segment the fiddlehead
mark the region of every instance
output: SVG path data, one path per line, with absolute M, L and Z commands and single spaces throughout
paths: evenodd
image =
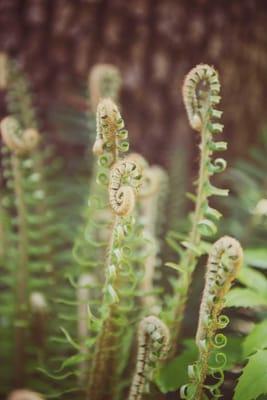
M 127 141 L 123 141 L 128 138 L 128 132 L 124 129 L 124 123 L 121 117 L 121 115 L 117 106 L 110 98 L 104 99 L 98 104 L 96 118 L 97 124 L 96 128 L 97 130 L 96 139 L 93 148 L 93 153 L 98 156 L 102 155 L 106 155 L 107 159 L 100 158 L 100 162 L 105 162 L 111 164 L 115 162 L 119 159 L 120 152 L 124 152 L 128 151 L 129 146 Z
M 123 128 L 124 124 L 117 106 L 111 99 L 103 99 L 103 88 L 98 87 L 96 92 L 101 93 L 101 100 L 96 111 L 97 131 L 93 152 L 98 156 L 94 166 L 89 190 L 90 194 L 87 210 L 85 212 L 85 225 L 74 244 L 73 254 L 78 267 L 77 276 L 91 276 L 95 283 L 93 287 L 101 288 L 105 281 L 102 266 L 106 261 L 106 248 L 112 240 L 115 225 L 114 220 L 117 212 L 122 215 L 130 213 L 131 209 L 127 210 L 127 203 L 130 207 L 134 206 L 135 200 L 132 192 L 136 190 L 130 186 L 134 183 L 134 164 L 127 163 L 121 164 L 119 160 L 121 153 L 120 145 L 124 142 L 122 152 L 128 149 L 127 135 L 127 131 Z M 92 358 L 92 351 L 89 355 L 87 343 L 88 336 L 94 340 L 98 334 L 99 329 L 95 329 L 93 324 L 89 324 L 88 309 L 80 295 L 86 293 L 90 298 L 90 303 L 100 304 L 101 300 L 100 291 L 83 288 L 79 288 L 78 293 L 79 312 L 77 324 L 81 346 L 81 353 L 85 359 L 81 362 L 82 378 L 87 378 L 88 368 L 88 358 Z M 96 69 L 90 79 L 94 85 L 101 85 L 101 79 L 105 77 L 105 71 Z M 93 83 L 95 75 L 101 72 L 102 76 L 98 75 L 98 81 Z M 98 306 L 96 313 L 100 311 Z
M 126 327 L 125 323 L 127 319 L 126 315 L 130 312 L 133 304 L 125 308 L 126 292 L 128 303 L 134 293 L 129 288 L 129 284 L 134 286 L 136 285 L 129 261 L 129 253 L 125 252 L 127 242 L 130 246 L 129 240 L 133 225 L 133 217 L 129 214 L 133 212 L 134 196 L 140 185 L 141 181 L 141 175 L 137 165 L 133 162 L 125 161 L 121 160 L 116 163 L 111 170 L 110 179 L 110 185 L 115 193 L 111 193 L 110 198 L 110 205 L 114 213 L 114 222 L 111 235 L 106 263 L 106 280 L 103 291 L 104 292 L 103 307 L 102 326 L 97 338 L 96 349 L 92 365 L 88 390 L 88 399 L 102 399 L 109 395 L 112 391 L 116 391 L 117 367 L 118 369 L 117 357 L 118 346 L 120 346 Z M 101 380 L 106 379 L 106 388 L 101 387 Z M 128 197 L 130 192 L 130 199 L 123 196 Z M 113 372 L 108 371 L 110 367 Z
M 196 342 L 199 352 L 199 358 L 197 362 L 188 368 L 189 373 L 190 383 L 181 389 L 182 398 L 189 400 L 202 400 L 204 397 L 204 393 L 207 389 L 214 399 L 220 397 L 220 392 L 219 388 L 223 381 L 223 368 L 225 364 L 225 356 L 223 352 L 215 353 L 215 361 L 217 365 L 210 365 L 210 355 L 213 350 L 220 349 L 226 344 L 226 337 L 221 333 L 216 334 L 218 329 L 223 329 L 229 321 L 227 317 L 220 314 L 224 306 L 225 296 L 229 290 L 233 281 L 236 277 L 242 264 L 243 252 L 239 242 L 232 238 L 225 236 L 220 239 L 212 246 L 209 257 L 207 267 L 205 283 L 200 309 L 198 327 L 196 337 Z M 205 383 L 208 374 L 219 381 L 214 384 L 206 385 Z
M 121 216 L 126 216 L 131 214 L 135 206 L 135 202 L 136 192 L 140 186 L 140 180 L 141 178 L 140 171 L 137 166 L 134 162 L 126 161 L 118 161 L 112 168 L 110 173 L 109 194 L 109 200 L 112 210 L 116 215 Z
M 4 142 L 10 151 L 19 156 L 27 153 L 32 151 L 37 145 L 39 141 L 39 136 L 38 132 L 34 129 L 30 128 L 23 130 L 17 120 L 13 117 L 8 116 L 1 121 L 1 127 L 2 137 Z
M 191 70 L 186 77 L 183 86 L 183 98 L 189 122 L 192 128 L 197 131 L 201 131 L 206 117 L 207 108 L 215 105 L 220 102 L 220 95 L 219 97 L 220 85 L 217 73 L 214 68 L 204 64 L 200 64 Z M 220 118 L 221 112 L 212 109 L 212 116 Z M 222 130 L 220 126 L 218 130 Z
M 222 112 L 214 108 L 220 102 L 220 87 L 218 75 L 214 68 L 204 64 L 201 64 L 191 70 L 185 79 L 183 89 L 183 97 L 190 124 L 194 129 L 200 131 L 201 135 L 199 175 L 197 182 L 197 191 L 196 196 L 192 195 L 191 197 L 195 204 L 195 209 L 191 219 L 192 223 L 191 230 L 188 236 L 180 244 L 176 244 L 180 258 L 179 262 L 176 267 L 180 274 L 179 278 L 173 282 L 173 289 L 176 294 L 175 297 L 168 299 L 168 306 L 165 319 L 170 329 L 172 336 L 173 351 L 175 351 L 176 340 L 179 335 L 183 315 L 193 272 L 196 266 L 199 256 L 205 253 L 205 243 L 202 238 L 211 236 L 215 234 L 217 229 L 216 224 L 221 215 L 217 210 L 209 206 L 208 198 L 213 195 L 226 196 L 228 191 L 214 187 L 210 181 L 211 176 L 224 170 L 226 166 L 226 162 L 221 158 L 213 160 L 212 156 L 214 152 L 226 150 L 226 142 L 214 142 L 213 139 L 214 134 L 222 132 L 223 125 L 215 121 L 221 117 Z
M 131 257 L 129 251 L 132 247 L 131 241 L 134 223 L 133 214 L 136 194 L 141 184 L 141 171 L 135 162 L 121 159 L 121 152 L 128 150 L 128 142 L 120 142 L 127 138 L 127 131 L 121 130 L 124 125 L 117 107 L 110 99 L 100 101 L 97 114 L 97 138 L 96 142 L 101 141 L 101 154 L 99 160 L 108 181 L 109 202 L 113 217 L 113 223 L 108 248 L 108 255 L 106 261 L 106 279 L 103 290 L 102 312 L 100 318 L 100 328 L 97 335 L 94 355 L 93 357 L 87 393 L 88 399 L 107 399 L 119 389 L 117 383 L 119 372 L 118 350 L 128 327 L 127 321 L 134 306 L 133 297 L 137 279 L 132 269 Z M 103 388 L 102 381 L 107 382 Z M 110 168 L 110 173 L 105 172 Z M 103 182 L 102 178 L 97 181 Z
M 88 80 L 88 84 L 90 97 L 90 104 L 93 112 L 96 112 L 99 102 L 104 98 L 109 98 L 113 99 L 116 104 L 118 101 L 120 88 L 122 83 L 120 73 L 118 69 L 111 64 L 96 64 L 92 69 L 89 76 Z
M 169 342 L 169 333 L 168 329 L 163 322 L 154 316 L 149 316 L 140 321 L 138 336 L 138 346 L 136 368 L 132 382 L 128 399 L 131 400 L 141 400 L 145 391 L 145 387 L 153 377 L 153 372 L 158 361 L 163 359 L 167 353 Z
M 98 156 L 97 162 L 94 163 L 92 176 L 89 189 L 89 195 L 88 206 L 85 211 L 84 220 L 84 226 L 75 242 L 73 250 L 73 255 L 76 262 L 81 267 L 80 274 L 87 274 L 89 270 L 84 270 L 84 266 L 98 266 L 102 261 L 104 254 L 103 249 L 106 244 L 104 239 L 108 239 L 110 232 L 110 220 L 111 216 L 110 209 L 107 204 L 108 202 L 108 193 L 106 189 L 109 179 L 109 169 L 116 160 L 114 156 L 118 154 L 115 149 L 117 132 L 123 124 L 119 111 L 116 105 L 110 100 L 106 100 L 101 101 L 97 109 L 96 117 L 97 123 L 97 130 L 96 139 L 93 148 L 93 153 Z M 120 124 L 116 122 L 119 119 Z

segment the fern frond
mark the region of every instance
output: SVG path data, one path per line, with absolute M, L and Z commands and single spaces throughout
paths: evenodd
M 196 363 L 188 367 L 190 383 L 181 389 L 181 397 L 188 400 L 199 400 L 203 399 L 207 390 L 215 398 L 220 397 L 220 386 L 224 380 L 223 375 L 223 368 L 225 364 L 225 355 L 221 350 L 215 354 L 215 365 L 212 365 L 210 359 L 212 351 L 218 349 L 222 349 L 226 343 L 226 337 L 221 333 L 216 333 L 218 329 L 222 329 L 227 325 L 229 321 L 227 317 L 220 314 L 224 306 L 225 296 L 229 290 L 240 269 L 243 258 L 243 252 L 239 242 L 232 238 L 225 236 L 218 240 L 212 247 L 208 260 L 205 285 L 200 308 L 199 320 L 196 338 L 196 342 L 199 352 L 199 358 Z M 206 384 L 207 375 L 210 375 L 218 381 L 214 384 Z
M 216 223 L 220 216 L 219 212 L 209 206 L 208 200 L 212 195 L 223 196 L 227 195 L 228 191 L 214 187 L 210 182 L 210 178 L 215 174 L 223 171 L 226 166 L 226 162 L 220 158 L 213 160 L 212 158 L 214 151 L 220 151 L 227 146 L 221 146 L 221 142 L 214 142 L 213 136 L 222 131 L 223 125 L 215 121 L 221 117 L 221 112 L 214 107 L 219 103 L 220 99 L 219 93 L 220 87 L 218 75 L 214 68 L 204 64 L 200 64 L 189 72 L 185 79 L 183 89 L 183 98 L 190 125 L 201 134 L 200 155 L 199 175 L 197 183 L 197 191 L 195 199 L 194 197 L 195 208 L 191 221 L 191 230 L 187 238 L 181 242 L 182 247 L 178 247 L 180 258 L 177 268 L 180 272 L 178 279 L 173 281 L 173 285 L 174 297 L 170 298 L 163 316 L 170 330 L 172 337 L 172 352 L 175 352 L 177 339 L 179 335 L 185 307 L 187 300 L 193 272 L 196 266 L 198 259 L 205 251 L 205 243 L 202 238 L 212 236 L 217 232 Z
M 153 372 L 158 361 L 163 359 L 166 356 L 169 344 L 169 333 L 168 329 L 163 322 L 154 316 L 148 316 L 141 321 L 139 325 L 137 358 L 135 373 L 132 382 L 128 399 L 131 400 L 141 400 L 145 391 L 145 387 L 153 377 Z

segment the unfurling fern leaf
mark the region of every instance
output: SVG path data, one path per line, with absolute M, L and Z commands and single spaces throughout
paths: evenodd
M 226 337 L 221 333 L 217 333 L 217 329 L 223 329 L 229 321 L 227 317 L 220 315 L 225 303 L 225 296 L 229 290 L 233 281 L 236 277 L 242 264 L 243 254 L 240 244 L 234 239 L 230 237 L 221 237 L 212 247 L 208 260 L 205 286 L 200 308 L 198 327 L 196 337 L 196 342 L 199 352 L 199 358 L 196 363 L 188 367 L 188 371 L 190 383 L 181 389 L 182 398 L 189 400 L 202 400 L 205 396 L 205 392 L 209 392 L 215 398 L 220 397 L 220 387 L 223 382 L 223 370 L 225 363 L 225 357 L 224 353 L 220 351 L 215 354 L 215 365 L 212 364 L 210 358 L 213 350 L 220 349 L 226 344 Z M 207 375 L 211 375 L 217 382 L 213 384 L 206 384 Z
M 189 121 L 192 128 L 201 134 L 199 176 L 197 183 L 197 191 L 196 196 L 191 196 L 195 203 L 195 209 L 191 219 L 191 229 L 189 235 L 177 246 L 180 258 L 178 264 L 174 267 L 179 271 L 179 275 L 178 279 L 172 281 L 174 296 L 170 297 L 167 303 L 163 316 L 170 330 L 171 334 L 172 347 L 171 352 L 176 352 L 177 340 L 179 335 L 185 307 L 188 297 L 188 293 L 191 283 L 193 273 L 200 255 L 206 252 L 206 248 L 205 243 L 202 238 L 212 236 L 217 232 L 216 223 L 221 215 L 217 210 L 209 206 L 208 198 L 213 195 L 222 196 L 226 196 L 228 191 L 214 187 L 210 182 L 210 178 L 215 174 L 223 171 L 226 166 L 226 162 L 221 158 L 213 160 L 212 156 L 214 152 L 226 150 L 226 142 L 215 142 L 213 138 L 215 134 L 222 132 L 223 125 L 216 121 L 221 117 L 222 112 L 214 108 L 220 102 L 220 85 L 217 73 L 214 68 L 204 64 L 200 64 L 189 72 L 185 79 L 183 87 L 183 97 Z
M 168 329 L 163 322 L 154 316 L 148 316 L 141 321 L 139 327 L 137 356 L 135 373 L 133 378 L 129 395 L 129 400 L 140 400 L 143 398 L 143 394 L 147 391 L 145 387 L 152 379 L 154 370 L 157 362 L 165 357 L 167 353 L 169 342 L 169 333 Z
M 132 266 L 129 262 L 129 247 L 127 255 L 126 249 L 130 244 L 129 240 L 134 222 L 132 214 L 134 208 L 136 194 L 141 183 L 141 177 L 139 167 L 133 162 L 121 159 L 121 152 L 128 151 L 128 145 L 126 141 L 127 133 L 122 129 L 124 125 L 116 105 L 110 100 L 104 100 L 99 104 L 97 116 L 98 120 L 97 142 L 101 141 L 100 161 L 104 159 L 109 160 L 108 165 L 110 169 L 109 175 L 102 173 L 100 181 L 108 182 L 109 203 L 113 214 L 113 224 L 108 249 L 108 254 L 106 262 L 106 280 L 104 286 L 102 308 L 100 319 L 100 329 L 97 335 L 95 350 L 90 373 L 90 377 L 87 395 L 88 399 L 105 399 L 118 390 L 117 384 L 118 380 L 118 351 L 128 326 L 127 320 L 133 308 L 133 302 L 128 300 L 134 296 L 134 289 L 137 282 L 132 271 Z M 106 382 L 105 386 L 101 385 L 102 380 Z

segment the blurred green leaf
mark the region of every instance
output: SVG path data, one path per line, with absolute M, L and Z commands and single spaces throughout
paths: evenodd
M 198 352 L 197 348 L 193 339 L 185 340 L 185 348 L 179 356 L 167 363 L 158 370 L 155 379 L 155 381 L 162 393 L 166 393 L 172 391 L 178 390 L 180 387 L 188 382 L 188 376 L 187 369 L 188 365 L 193 363 L 198 358 Z
M 227 362 L 225 368 L 225 370 L 229 370 L 242 361 L 243 361 L 242 346 L 243 337 L 239 336 L 227 336 L 227 343 L 225 347 L 223 348 L 223 352 L 226 356 L 227 358 Z
M 265 269 L 267 269 L 267 249 L 265 248 L 248 248 L 250 249 L 246 249 L 244 253 L 245 255 L 245 259 L 246 263 L 254 267 Z
M 244 368 L 241 376 L 235 389 L 235 392 L 233 400 L 254 400 L 258 398 L 261 394 L 267 394 L 267 350 L 261 350 L 252 356 L 251 356 L 247 364 Z
M 238 280 L 243 284 L 249 288 L 261 293 L 263 296 L 267 298 L 267 280 L 265 276 L 260 272 L 251 268 L 246 267 L 242 267 L 244 268 L 241 268 L 240 273 L 238 277 Z
M 248 356 L 258 350 L 263 349 L 267 347 L 267 320 L 263 320 L 263 321 L 255 325 L 255 326 L 248 336 L 245 339 L 243 343 L 243 351 L 245 356 Z
M 263 306 L 267 307 L 267 297 L 262 296 L 262 294 L 260 294 L 250 289 L 244 288 L 246 289 L 240 288 L 234 288 L 227 294 L 226 299 L 226 307 L 250 307 L 250 308 L 258 306 Z

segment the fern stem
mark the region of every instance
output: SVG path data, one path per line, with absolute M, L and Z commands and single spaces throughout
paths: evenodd
M 17 299 L 16 304 L 17 309 L 16 312 L 15 339 L 15 360 L 14 364 L 15 368 L 15 381 L 17 386 L 25 383 L 25 375 L 26 349 L 25 351 L 26 343 L 26 328 L 25 324 L 27 319 L 27 310 L 28 306 L 27 295 L 28 269 L 28 246 L 27 223 L 27 212 L 23 194 L 21 170 L 20 169 L 20 162 L 19 158 L 12 154 L 11 159 L 13 169 L 14 183 L 14 188 L 16 196 L 18 219 L 18 267 L 16 273 L 16 295 Z
M 102 327 L 101 332 L 97 339 L 95 354 L 92 365 L 87 394 L 87 400 L 93 399 L 96 400 L 104 398 L 106 392 L 110 385 L 107 381 L 114 371 L 109 372 L 110 364 L 114 355 L 114 350 L 117 351 L 115 347 L 112 349 L 112 342 L 113 336 L 116 336 L 117 327 L 113 323 L 117 310 L 116 304 L 112 304 L 109 308 L 108 313 Z M 120 217 L 116 215 L 114 217 L 108 249 L 108 254 L 106 262 L 106 270 L 111 264 L 111 259 L 115 242 L 115 232 L 119 222 Z M 112 286 L 116 292 L 120 284 L 120 274 L 117 274 Z M 105 384 L 103 387 L 103 377 L 105 377 Z
M 175 345 L 179 337 L 186 304 L 189 296 L 189 289 L 191 285 L 193 273 L 196 265 L 197 259 L 196 254 L 188 248 L 181 260 L 181 266 L 184 273 L 180 278 L 180 285 L 183 289 L 177 297 L 177 303 L 172 326 L 170 327 L 170 331 L 172 334 L 172 342 L 173 346 L 171 349 L 171 354 L 175 349 Z M 203 151 L 200 152 L 200 158 L 199 175 L 197 191 L 196 204 L 193 219 L 193 223 L 191 231 L 189 235 L 189 240 L 194 246 L 198 246 L 200 242 L 200 234 L 197 228 L 199 223 L 203 217 L 203 200 L 205 200 L 204 189 L 204 185 L 207 179 L 207 171 L 206 167 L 209 150 L 208 151 L 207 140 L 208 136 L 207 127 L 208 122 L 207 113 L 205 113 L 206 117 L 201 130 L 201 142 L 200 147 Z
M 217 229 L 214 220 L 217 221 L 221 215 L 217 210 L 209 207 L 208 198 L 213 195 L 227 196 L 228 191 L 213 187 L 210 182 L 210 177 L 216 173 L 222 172 L 226 166 L 226 161 L 220 158 L 212 160 L 213 151 L 221 151 L 226 149 L 226 142 L 213 142 L 213 134 L 222 132 L 223 125 L 213 120 L 220 119 L 222 112 L 214 108 L 220 101 L 219 90 L 220 92 L 220 86 L 217 73 L 210 65 L 200 64 L 191 70 L 186 77 L 183 86 L 183 98 L 190 125 L 195 130 L 201 135 L 200 152 L 200 159 L 198 179 L 196 197 L 194 198 L 195 208 L 192 218 L 192 227 L 186 241 L 182 242 L 183 248 L 178 245 L 180 258 L 177 268 L 179 275 L 178 279 L 174 282 L 173 287 L 175 294 L 174 299 L 169 302 L 170 306 L 170 312 L 167 311 L 167 321 L 172 335 L 170 357 L 176 350 L 176 343 L 180 333 L 182 321 L 192 279 L 193 273 L 200 255 L 205 253 L 202 236 L 213 236 Z
M 102 307 L 102 326 L 97 339 L 95 351 L 87 395 L 87 399 L 102 400 L 109 398 L 113 398 L 114 393 L 118 390 L 117 386 L 118 372 L 118 357 L 122 339 L 127 327 L 127 318 L 131 304 L 129 308 L 129 293 L 123 291 L 129 284 L 131 280 L 131 273 L 129 270 L 129 261 L 127 256 L 124 252 L 123 246 L 130 230 L 133 224 L 133 219 L 130 215 L 134 210 L 136 192 L 140 186 L 140 170 L 134 162 L 125 161 L 121 160 L 114 164 L 111 169 L 109 177 L 109 203 L 114 215 L 112 231 L 110 239 L 106 264 L 106 281 L 104 287 L 104 295 Z M 127 298 L 127 308 L 123 310 Z

